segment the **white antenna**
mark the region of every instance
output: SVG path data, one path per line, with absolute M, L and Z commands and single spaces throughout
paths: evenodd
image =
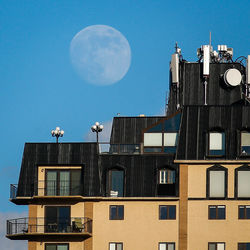
M 209 43 L 211 49 L 211 32 L 210 30 L 209 37 Z

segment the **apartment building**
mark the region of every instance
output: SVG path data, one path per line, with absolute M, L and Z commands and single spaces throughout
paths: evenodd
M 250 79 L 250 57 L 233 60 L 232 50 L 224 45 L 218 45 L 218 52 L 213 50 L 211 45 L 206 45 L 198 49 L 198 62 L 189 62 L 183 59 L 180 49 L 176 46 L 176 52 L 172 55 L 170 69 L 170 93 L 165 116 L 114 117 L 110 140 L 107 144 L 99 143 L 25 143 L 18 185 L 11 184 L 11 203 L 29 206 L 29 218 L 7 220 L 7 238 L 14 240 L 28 240 L 28 250 L 155 250 L 246 250 L 250 249 Z

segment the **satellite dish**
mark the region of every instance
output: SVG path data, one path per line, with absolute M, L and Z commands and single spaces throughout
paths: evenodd
M 224 74 L 224 80 L 227 85 L 233 87 L 240 85 L 240 84 L 242 80 L 242 76 L 239 70 L 232 68 L 234 69 L 228 69 Z

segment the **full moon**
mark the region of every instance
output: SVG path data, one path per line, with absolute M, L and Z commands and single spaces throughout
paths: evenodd
M 111 85 L 121 80 L 126 74 L 130 66 L 131 60 L 131 50 L 128 41 L 122 34 L 122 33 L 112 27 L 104 25 L 93 25 L 85 28 L 76 34 L 72 40 L 70 46 L 70 56 L 73 67 L 82 79 L 89 83 L 97 85 Z

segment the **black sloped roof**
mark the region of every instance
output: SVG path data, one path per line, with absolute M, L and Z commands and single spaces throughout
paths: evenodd
M 225 132 L 226 152 L 222 159 L 236 159 L 239 155 L 240 140 L 239 137 L 239 131 L 250 127 L 250 106 L 236 105 L 231 106 L 185 106 L 182 112 L 178 147 L 177 150 L 176 159 L 181 160 L 201 160 L 207 158 L 206 154 L 207 146 L 208 146 L 207 137 L 208 132 L 214 129 L 220 129 Z
M 146 128 L 151 126 L 161 120 L 167 117 L 163 116 L 159 116 L 151 117 L 144 116 L 146 117 L 114 117 L 113 121 L 113 125 L 112 127 L 110 143 L 117 144 L 115 143 L 122 144 L 140 144 L 142 141 L 143 137 L 142 130 Z
M 74 165 L 83 166 L 84 178 L 84 195 L 89 196 L 94 196 L 98 194 L 99 190 L 99 186 L 97 162 L 97 147 L 96 143 L 30 143 L 26 143 L 24 149 L 23 157 L 21 167 L 19 178 L 18 187 L 18 191 L 17 196 L 21 196 L 28 197 L 32 196 L 38 175 L 37 166 L 46 165 L 56 166 L 69 165 Z

